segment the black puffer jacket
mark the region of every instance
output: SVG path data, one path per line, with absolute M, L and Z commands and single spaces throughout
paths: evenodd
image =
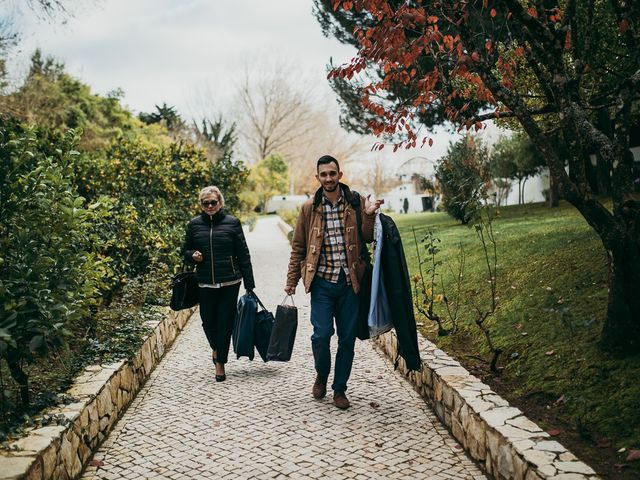
M 203 261 L 196 264 L 196 274 L 198 282 L 208 284 L 231 282 L 242 278 L 246 289 L 254 289 L 255 285 L 250 256 L 240 221 L 235 217 L 225 213 L 221 210 L 211 217 L 203 212 L 188 223 L 186 233 L 186 240 L 182 251 L 186 262 L 194 264 L 192 256 L 197 249 L 203 256 Z

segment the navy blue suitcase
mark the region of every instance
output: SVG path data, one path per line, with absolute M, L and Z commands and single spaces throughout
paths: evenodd
M 257 302 L 253 295 L 246 293 L 239 298 L 232 337 L 234 350 L 238 358 L 246 356 L 252 361 L 254 357 L 254 343 L 257 307 Z

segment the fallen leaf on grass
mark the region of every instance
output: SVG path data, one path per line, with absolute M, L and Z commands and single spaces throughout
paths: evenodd
M 560 405 L 560 404 L 565 402 L 565 395 L 563 394 L 555 401 L 553 405 L 556 406 Z
M 522 332 L 521 335 L 524 336 L 528 336 L 528 333 L 526 332 Z
M 523 328 L 523 324 L 521 323 L 519 323 L 513 326 L 518 330 L 521 330 Z
M 611 447 L 611 440 L 607 438 L 601 438 L 597 440 L 597 446 L 600 448 L 607 448 Z
M 376 401 L 372 401 L 368 404 L 373 408 L 376 409 L 380 407 L 379 403 L 375 402 Z
M 562 432 L 562 430 L 558 429 L 552 429 L 546 432 L 548 433 L 548 434 L 553 437 L 553 436 L 557 436 L 561 434 Z
M 635 461 L 640 460 L 640 450 L 630 450 L 628 456 L 626 457 L 626 461 Z
M 614 464 L 614 466 L 616 469 L 620 469 L 628 467 L 628 464 Z
M 555 354 L 555 350 L 548 350 L 550 351 L 546 351 L 545 354 L 546 356 L 550 356 Z

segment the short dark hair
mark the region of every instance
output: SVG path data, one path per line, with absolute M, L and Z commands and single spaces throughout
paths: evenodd
M 338 169 L 338 171 L 340 171 L 340 167 L 338 161 L 333 157 L 329 155 L 322 155 L 317 161 L 317 170 L 319 170 L 320 165 L 328 164 L 333 162 L 334 163 L 335 163 Z

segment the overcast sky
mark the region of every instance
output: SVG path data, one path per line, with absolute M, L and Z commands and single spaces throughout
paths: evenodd
M 94 92 L 104 94 L 120 87 L 124 92 L 124 102 L 135 112 L 152 111 L 155 105 L 163 102 L 175 106 L 181 114 L 188 115 L 198 108 L 205 91 L 215 96 L 215 108 L 224 111 L 230 108 L 234 90 L 234 79 L 238 79 L 244 61 L 257 57 L 264 61 L 286 58 L 300 69 L 290 73 L 294 78 L 304 77 L 327 96 L 327 110 L 337 112 L 334 98 L 326 79 L 326 66 L 331 56 L 337 64 L 346 62 L 355 55 L 355 50 L 323 36 L 319 25 L 312 13 L 312 0 L 87 0 L 80 2 L 69 0 L 67 4 L 84 4 L 70 8 L 72 16 L 64 21 L 44 22 L 29 14 L 18 15 L 16 22 L 23 35 L 18 51 L 13 53 L 11 65 L 17 70 L 26 68 L 29 57 L 36 47 L 64 62 L 69 72 L 91 86 Z M 445 153 L 450 137 L 443 134 L 436 137 L 433 147 L 401 153 L 393 157 L 407 158 L 418 155 L 436 158 Z M 0 0 L 0 9 L 11 5 L 12 1 Z M 385 148 L 384 155 L 392 155 Z

